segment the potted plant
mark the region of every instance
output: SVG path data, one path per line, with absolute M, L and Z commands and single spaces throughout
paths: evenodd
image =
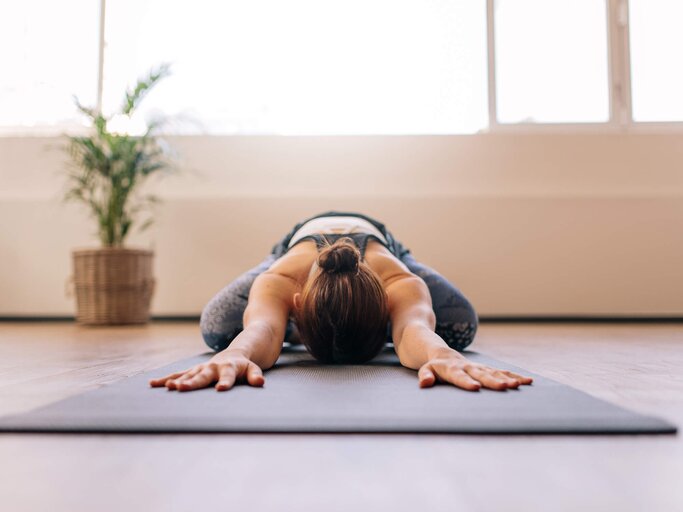
M 85 205 L 96 222 L 101 248 L 77 249 L 72 250 L 73 274 L 72 278 L 77 302 L 77 322 L 89 325 L 141 324 L 149 321 L 150 305 L 155 286 L 152 263 L 154 254 L 152 250 L 124 246 L 126 238 L 133 230 L 142 231 L 152 223 L 152 209 L 159 201 L 155 195 L 141 193 L 142 186 L 151 176 L 172 168 L 165 145 L 156 133 L 160 121 L 145 124 L 140 134 L 117 130 L 111 126 L 130 120 L 143 99 L 157 83 L 169 74 L 169 65 L 161 65 L 139 80 L 133 89 L 127 91 L 120 111 L 106 118 L 99 110 L 86 107 L 75 100 L 78 108 L 92 122 L 92 131 L 87 135 L 68 136 L 67 150 L 72 162 L 68 176 L 68 188 L 64 196 L 64 201 L 75 201 Z

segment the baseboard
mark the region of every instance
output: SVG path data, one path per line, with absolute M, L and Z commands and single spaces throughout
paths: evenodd
M 497 316 L 479 316 L 480 323 L 683 323 L 683 317 L 677 316 L 651 316 L 645 317 L 623 316 Z M 0 322 L 74 322 L 76 317 L 67 315 L 41 316 L 20 315 L 20 316 L 0 315 Z M 152 315 L 151 322 L 199 322 L 199 315 Z
M 620 316 L 481 316 L 479 319 L 481 323 L 678 323 L 683 322 L 683 317 L 675 316 L 654 316 L 642 317 Z
M 75 322 L 75 317 L 67 315 L 42 316 L 22 315 L 17 316 L 5 315 L 0 315 L 0 323 L 3 322 Z M 151 321 L 170 322 L 199 322 L 200 315 L 151 315 Z

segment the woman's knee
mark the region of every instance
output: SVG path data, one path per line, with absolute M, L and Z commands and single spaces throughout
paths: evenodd
M 436 316 L 436 331 L 450 347 L 456 350 L 461 351 L 468 347 L 474 340 L 479 324 L 478 316 L 473 306 L 456 287 L 454 286 L 446 300 L 434 303 L 434 308 Z
M 243 329 L 242 318 L 246 303 L 243 305 L 239 295 L 235 294 L 228 287 L 212 298 L 202 311 L 200 318 L 200 329 L 203 340 L 210 348 L 216 351 L 223 351 Z
M 227 348 L 242 330 L 242 325 L 234 328 L 231 332 L 208 330 L 202 330 L 201 334 L 204 341 L 208 347 L 217 352 L 219 352 Z
M 479 323 L 475 315 L 473 319 L 466 321 L 445 321 L 437 322 L 435 331 L 447 344 L 451 348 L 458 351 L 463 351 L 474 341 Z
M 479 323 L 478 315 L 470 302 L 461 291 L 440 274 L 434 270 L 414 260 L 410 254 L 404 260 L 410 270 L 424 280 L 430 292 L 434 311 L 436 316 L 436 331 L 449 346 L 458 351 L 463 350 L 473 342 Z
M 200 318 L 200 329 L 203 340 L 212 349 L 216 351 L 224 350 L 237 336 L 243 329 L 243 316 L 247 305 L 249 292 L 257 276 L 266 270 L 274 260 L 276 256 L 270 255 L 255 267 L 244 273 L 222 289 L 209 301 L 203 309 Z

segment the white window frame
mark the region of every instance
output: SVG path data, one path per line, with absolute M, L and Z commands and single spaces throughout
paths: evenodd
M 104 67 L 105 39 L 106 6 L 106 0 L 100 0 L 99 38 L 98 59 L 98 74 L 97 83 L 96 106 L 96 110 L 101 113 L 102 109 L 103 95 Z
M 540 122 L 500 123 L 497 118 L 496 76 L 495 61 L 495 27 L 494 0 L 487 0 L 487 35 L 489 128 L 481 132 L 494 133 L 577 133 L 670 132 L 683 132 L 683 121 L 675 122 L 653 122 L 633 121 L 632 112 L 629 22 L 628 0 L 605 0 L 607 27 L 609 120 L 604 122 L 549 123 Z
M 495 54 L 495 37 L 494 0 L 486 0 L 487 33 L 488 105 L 488 126 L 477 133 L 622 133 L 626 132 L 639 133 L 683 133 L 683 121 L 634 121 L 632 114 L 629 21 L 629 0 L 605 0 L 607 27 L 609 120 L 605 122 L 553 123 L 532 123 L 528 122 L 512 123 L 499 123 L 497 117 Z M 102 102 L 105 38 L 106 0 L 100 0 L 98 67 L 96 107 L 99 112 L 102 107 Z M 0 136 L 44 136 L 49 134 L 39 128 L 34 133 L 26 134 L 20 132 L 15 135 L 0 133 Z

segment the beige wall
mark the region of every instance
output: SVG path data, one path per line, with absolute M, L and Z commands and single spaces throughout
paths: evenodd
M 155 188 L 166 201 L 152 230 L 130 240 L 130 245 L 155 248 L 158 289 L 152 306 L 155 314 L 196 314 L 219 288 L 264 257 L 278 238 L 300 218 L 328 209 L 360 210 L 379 218 L 424 262 L 434 267 L 458 285 L 482 315 L 683 315 L 683 136 L 676 134 L 527 133 L 454 136 L 292 137 L 185 137 L 171 140 L 179 154 L 184 176 L 166 179 Z M 65 297 L 64 286 L 70 271 L 70 249 L 95 245 L 94 226 L 78 206 L 58 203 L 63 189 L 63 157 L 54 138 L 0 138 L 0 315 L 72 315 L 74 298 Z

